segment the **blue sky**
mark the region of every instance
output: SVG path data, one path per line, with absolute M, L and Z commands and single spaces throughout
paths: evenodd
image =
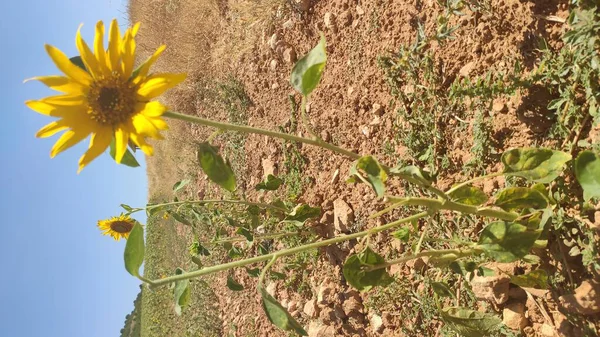
M 45 42 L 54 45 L 70 56 L 76 55 L 75 34 L 80 23 L 84 23 L 83 37 L 91 42 L 96 21 L 103 20 L 107 22 L 116 17 L 122 27 L 126 27 L 125 1 L 112 0 L 83 0 L 73 1 L 21 0 L 17 1 L 0 1 L 2 53 L 0 57 L 0 85 L 3 93 L 1 145 L 0 200 L 2 219 L 0 242 L 0 264 L 2 268 L 0 279 L 0 336 L 13 337 L 69 337 L 118 336 L 126 314 L 132 310 L 139 282 L 127 274 L 123 266 L 124 241 L 117 242 L 100 234 L 96 226 L 97 220 L 120 214 L 120 203 L 136 206 L 145 205 L 147 198 L 147 183 L 145 165 L 135 169 L 116 165 L 107 154 L 97 159 L 77 175 L 77 161 L 88 145 L 82 143 L 50 160 L 48 152 L 57 138 L 35 139 L 36 130 L 52 120 L 26 108 L 23 101 L 52 95 L 52 91 L 35 82 L 22 83 L 24 79 L 35 76 L 60 74 L 44 51 Z

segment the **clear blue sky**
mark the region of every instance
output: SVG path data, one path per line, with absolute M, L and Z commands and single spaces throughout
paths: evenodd
M 79 23 L 84 23 L 83 37 L 91 42 L 96 21 L 117 18 L 122 27 L 126 27 L 125 0 L 17 0 L 2 0 L 0 4 L 0 12 L 4 14 L 0 24 L 1 49 L 0 60 L 0 86 L 2 90 L 2 131 L 0 135 L 0 206 L 1 215 L 0 254 L 0 336 L 23 337 L 107 337 L 118 336 L 126 314 L 132 310 L 139 282 L 127 274 L 123 266 L 124 241 L 116 242 L 109 237 L 102 236 L 96 226 L 97 220 L 120 214 L 119 204 L 126 203 L 132 206 L 145 205 L 147 196 L 147 183 L 145 167 L 133 169 L 115 164 L 107 154 L 97 159 L 77 175 L 77 163 L 88 144 L 80 144 L 50 160 L 49 151 L 58 136 L 40 140 L 34 137 L 37 130 L 52 120 L 26 108 L 23 101 L 48 96 L 54 93 L 37 82 L 22 84 L 23 80 L 34 76 L 60 74 L 44 51 L 45 42 L 54 45 L 70 56 L 76 56 L 75 36 Z

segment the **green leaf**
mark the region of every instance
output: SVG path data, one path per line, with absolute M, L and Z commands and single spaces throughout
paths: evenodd
M 236 233 L 244 236 L 247 240 L 247 241 L 252 242 L 254 238 L 251 232 L 247 229 L 243 227 L 239 227 L 236 231 Z
M 476 187 L 470 186 L 462 186 L 456 190 L 452 191 L 449 195 L 452 201 L 459 203 L 468 205 L 477 206 L 484 204 L 488 200 L 488 196 L 480 189 Z
M 468 273 L 470 273 L 474 272 L 477 267 L 476 263 L 472 261 L 452 261 L 454 262 L 450 263 L 449 267 L 453 272 L 463 276 L 467 276 Z
M 74 56 L 69 59 L 71 62 L 83 70 L 87 72 L 89 72 L 88 71 L 81 57 L 82 56 Z
M 136 223 L 130 233 L 126 243 L 124 254 L 125 269 L 133 276 L 140 277 L 139 270 L 144 260 L 145 251 L 144 236 L 144 231 L 142 227 L 139 223 Z
M 147 208 L 155 205 L 151 204 L 147 204 L 146 207 L 146 211 L 148 216 L 152 216 L 154 215 L 165 208 L 167 206 L 158 206 L 150 208 Z
M 189 179 L 186 179 L 179 181 L 174 184 L 172 189 L 174 193 L 178 192 L 181 189 L 187 185 L 190 181 Z
M 393 237 L 405 243 L 409 241 L 410 237 L 410 228 L 406 227 L 402 227 L 400 228 L 392 233 Z
M 528 254 L 535 242 L 541 234 L 541 230 L 537 229 L 529 229 L 521 224 L 498 221 L 490 224 L 485 228 L 481 234 L 478 245 L 479 248 L 483 249 L 486 254 L 498 262 L 512 262 L 521 258 Z
M 122 159 L 120 164 L 125 165 L 131 167 L 139 167 L 140 165 L 134 156 L 130 151 L 131 150 L 127 149 Z M 115 158 L 116 156 L 116 149 L 115 140 L 114 137 L 110 144 L 110 147 L 109 152 L 112 158 L 116 160 Z
M 183 309 L 188 305 L 190 298 L 191 293 L 189 285 L 189 279 L 184 280 L 176 281 L 175 286 L 173 291 L 174 295 L 175 311 L 177 315 L 181 315 Z M 184 271 L 180 268 L 176 268 L 176 275 L 184 274 Z
M 119 205 L 125 210 L 125 211 L 130 212 L 133 210 L 132 207 L 128 206 L 130 205 L 124 204 Z
M 467 337 L 479 337 L 488 336 L 501 327 L 502 321 L 501 319 L 494 315 L 461 307 L 448 307 L 441 310 L 441 316 L 443 321 L 453 330 L 462 336 Z
M 230 290 L 235 291 L 240 291 L 244 290 L 244 287 L 235 280 L 233 279 L 231 275 L 230 274 L 227 278 L 227 286 Z
M 547 199 L 543 194 L 536 190 L 524 187 L 510 187 L 501 191 L 495 196 L 496 200 L 494 204 L 506 211 L 518 210 L 531 208 L 536 209 L 542 209 L 547 207 L 548 203 Z
M 255 190 L 263 190 L 274 191 L 278 189 L 282 184 L 283 180 L 271 174 L 269 174 L 264 181 L 256 185 Z
M 398 167 L 390 169 L 389 173 L 393 176 L 397 176 L 411 183 L 422 186 L 431 186 L 432 182 L 430 175 L 426 172 L 419 168 L 415 166 L 408 166 L 404 167 Z
M 317 207 L 312 207 L 306 204 L 299 204 L 289 213 L 287 215 L 283 221 L 288 222 L 295 224 L 297 226 L 302 226 L 306 220 L 320 216 L 321 212 L 321 208 Z
M 297 62 L 292 70 L 290 81 L 293 87 L 303 95 L 308 96 L 317 86 L 320 81 L 327 59 L 326 52 L 326 42 L 324 36 L 321 36 L 321 39 L 318 45 L 316 46 L 307 54 Z
M 343 268 L 343 273 L 346 280 L 353 287 L 360 291 L 367 291 L 375 286 L 388 284 L 391 279 L 385 268 L 377 269 L 368 272 L 367 268 L 385 263 L 384 258 L 375 252 L 368 246 L 365 250 L 358 254 L 351 255 L 345 262 Z
M 371 156 L 365 156 L 357 160 L 351 168 L 350 171 L 351 177 L 350 182 L 355 182 L 357 179 L 372 186 L 378 197 L 383 197 L 385 190 L 385 182 L 387 179 L 387 175 L 385 171 L 375 158 Z
M 232 246 L 228 251 L 228 256 L 233 259 L 239 258 L 243 257 L 243 252 L 238 247 Z
M 511 276 L 511 280 L 510 282 L 521 287 L 535 288 L 536 287 L 543 289 L 548 288 L 548 275 L 546 271 L 541 269 L 537 269 L 527 274 Z
M 265 312 L 269 320 L 275 325 L 281 329 L 285 331 L 293 331 L 302 336 L 307 336 L 307 333 L 302 327 L 289 313 L 283 306 L 262 287 L 259 287 L 259 291 L 261 295 L 262 299 L 262 305 Z
M 248 274 L 252 277 L 259 277 L 260 273 L 260 269 L 259 268 L 249 269 L 250 268 L 245 268 Z
M 519 148 L 507 151 L 503 154 L 501 160 L 505 166 L 504 173 L 507 175 L 522 177 L 535 182 L 548 183 L 555 179 L 561 172 L 565 164 L 572 159 L 570 154 L 564 152 L 547 149 L 527 148 Z
M 586 150 L 587 151 L 582 151 L 576 159 L 574 167 L 576 177 L 583 189 L 584 200 L 588 201 L 593 198 L 600 198 L 600 156 L 594 152 Z
M 433 290 L 438 296 L 445 297 L 455 298 L 455 294 L 447 284 L 443 282 L 432 282 L 431 285 Z
M 192 225 L 186 218 L 178 213 L 172 211 L 168 211 L 167 213 L 172 216 L 175 220 L 183 224 L 191 227 Z
M 207 143 L 201 143 L 198 148 L 198 160 L 201 167 L 210 180 L 232 193 L 236 187 L 236 180 L 233 172 L 231 168 L 218 153 L 217 148 Z
M 271 270 L 269 273 L 271 279 L 276 280 L 281 280 L 286 279 L 286 274 Z

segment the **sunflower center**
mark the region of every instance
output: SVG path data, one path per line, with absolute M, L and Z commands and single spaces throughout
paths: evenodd
M 115 126 L 125 121 L 129 118 L 134 115 L 134 110 L 136 101 L 136 88 L 128 81 L 124 81 L 116 74 L 110 77 L 96 80 L 91 84 L 88 99 L 89 104 L 88 113 L 93 120 L 105 125 Z
M 133 226 L 133 224 L 129 222 L 125 221 L 115 221 L 110 224 L 110 228 L 114 231 L 120 233 L 128 233 L 132 230 Z

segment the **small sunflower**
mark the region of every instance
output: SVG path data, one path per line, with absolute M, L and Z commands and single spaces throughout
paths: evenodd
M 115 161 L 120 164 L 130 141 L 147 155 L 153 155 L 153 147 L 146 142 L 146 138 L 163 139 L 159 131 L 168 129 L 168 124 L 160 117 L 168 108 L 156 101 L 150 101 L 185 80 L 186 75 L 166 73 L 149 74 L 150 68 L 165 49 L 164 45 L 158 48 L 150 58 L 134 71 L 136 45 L 135 38 L 139 28 L 139 22 L 130 28 L 121 36 L 117 22 L 113 20 L 110 26 L 108 41 L 108 49 L 104 50 L 104 25 L 101 20 L 96 24 L 93 52 L 81 36 L 79 27 L 76 38 L 76 44 L 86 70 L 79 67 L 58 49 L 50 45 L 45 46 L 47 52 L 57 67 L 65 76 L 44 76 L 32 78 L 63 94 L 25 102 L 27 106 L 38 113 L 59 119 L 40 129 L 35 136 L 42 138 L 51 136 L 60 131 L 65 131 L 53 146 L 50 153 L 51 158 L 90 136 L 89 148 L 80 159 L 78 173 L 87 165 L 107 149 L 113 139 L 115 143 Z
M 111 218 L 106 220 L 102 220 L 98 221 L 98 228 L 103 231 L 102 235 L 111 235 L 117 242 L 122 238 L 127 239 L 136 222 L 135 220 L 126 215 L 119 215 L 121 216 Z

